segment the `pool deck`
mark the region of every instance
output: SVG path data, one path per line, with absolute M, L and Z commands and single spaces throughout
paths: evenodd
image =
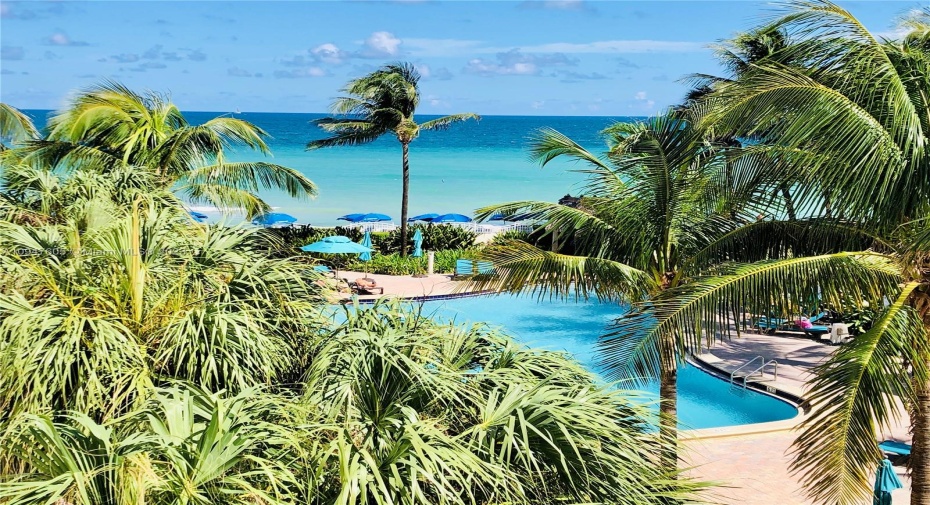
M 797 480 L 789 473 L 790 447 L 796 436 L 793 428 L 803 419 L 803 415 L 791 420 L 740 427 L 682 432 L 683 467 L 689 468 L 688 474 L 696 478 L 719 483 L 721 487 L 715 488 L 712 495 L 716 502 L 727 505 L 747 504 L 764 505 L 814 505 L 804 497 Z M 826 359 L 837 348 L 828 344 L 786 333 L 773 336 L 750 332 L 731 339 L 721 339 L 697 358 L 727 373 L 758 355 L 778 362 L 778 378 L 766 384 L 801 398 L 805 396 L 811 368 Z M 436 274 L 422 278 L 369 274 L 341 270 L 338 277 L 350 280 L 367 276 L 384 288 L 384 296 L 405 298 L 446 295 L 464 292 L 462 283 L 452 280 L 449 274 Z M 893 493 L 894 503 L 908 503 L 910 498 L 910 484 L 902 466 L 894 468 L 906 486 Z M 882 437 L 909 442 L 906 417 Z M 363 301 L 378 299 L 378 295 L 358 296 Z M 341 294 L 342 299 L 350 299 L 349 295 Z

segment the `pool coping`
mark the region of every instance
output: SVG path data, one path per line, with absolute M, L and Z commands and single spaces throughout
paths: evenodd
M 708 428 L 679 430 L 679 439 L 696 440 L 762 434 L 794 430 L 809 413 L 807 402 L 800 396 L 779 388 L 751 380 L 745 383 L 747 389 L 775 398 L 789 404 L 797 410 L 797 414 L 792 418 L 774 421 Z M 356 295 L 343 299 L 340 303 L 357 303 L 361 305 L 371 305 L 382 299 L 387 299 L 411 302 L 424 302 L 495 295 L 502 294 L 494 290 L 434 295 L 406 296 L 376 295 L 370 298 L 360 298 Z M 725 370 L 710 363 L 694 354 L 690 354 L 685 361 L 703 372 L 725 381 L 730 382 L 730 373 Z
M 770 385 L 751 380 L 746 382 L 746 388 L 787 403 L 796 409 L 797 414 L 788 419 L 758 423 L 753 423 L 719 427 L 684 430 L 680 430 L 679 438 L 690 440 L 698 440 L 791 431 L 799 425 L 809 413 L 809 407 L 806 401 L 802 397 Z M 722 369 L 693 354 L 688 357 L 687 361 L 700 370 L 728 382 L 730 381 L 730 373 Z

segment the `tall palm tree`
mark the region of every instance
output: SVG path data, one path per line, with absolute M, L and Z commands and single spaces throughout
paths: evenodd
M 666 467 L 670 472 L 677 466 L 677 369 L 689 352 L 698 352 L 707 343 L 681 334 L 686 326 L 665 325 L 650 334 L 641 327 L 655 318 L 664 301 L 708 273 L 717 271 L 723 263 L 748 256 L 739 245 L 740 238 L 751 230 L 763 230 L 767 240 L 758 240 L 754 250 L 776 253 L 792 247 L 814 252 L 871 243 L 871 238 L 860 231 L 835 222 L 795 221 L 782 223 L 755 219 L 758 212 L 770 210 L 778 181 L 768 178 L 769 158 L 746 155 L 731 163 L 732 147 L 710 144 L 693 124 L 676 111 L 644 123 L 618 124 L 605 130 L 610 151 L 599 157 L 556 131 L 543 130 L 532 146 L 533 157 L 545 164 L 561 155 L 585 163 L 589 181 L 578 209 L 545 202 L 513 202 L 479 210 L 484 217 L 494 212 L 521 213 L 543 220 L 552 233 L 573 241 L 574 256 L 549 252 L 518 242 L 486 250 L 482 255 L 496 264 L 499 275 L 472 279 L 477 288 L 598 297 L 633 304 L 633 308 L 602 341 L 604 363 L 615 377 L 658 377 L 660 389 L 660 426 Z M 849 293 L 860 293 L 863 289 L 842 279 L 865 278 L 883 285 L 890 284 L 865 268 L 871 264 L 869 258 L 845 257 L 824 259 L 807 264 L 804 268 L 845 272 L 839 281 Z M 769 298 L 751 308 L 797 315 L 799 308 L 792 300 Z M 774 271 L 791 267 L 777 264 Z
M 191 125 L 176 106 L 166 97 L 153 92 L 142 95 L 116 82 L 107 82 L 78 93 L 67 107 L 49 120 L 47 137 L 6 154 L 9 163 L 27 163 L 47 169 L 72 170 L 78 167 L 98 171 L 108 171 L 127 165 L 150 173 L 161 188 L 172 189 L 194 202 L 209 202 L 224 208 L 241 208 L 250 216 L 271 209 L 256 193 L 262 189 L 280 189 L 292 197 L 307 198 L 316 195 L 316 186 L 301 173 L 293 169 L 267 162 L 231 162 L 226 159 L 226 148 L 239 146 L 271 154 L 264 140 L 268 133 L 248 122 L 237 118 L 218 117 L 199 125 Z
M 759 137 L 757 150 L 782 158 L 780 178 L 796 181 L 797 201 L 814 209 L 822 205 L 825 190 L 837 196 L 828 204 L 852 226 L 869 229 L 883 240 L 868 251 L 841 254 L 876 258 L 872 270 L 893 282 L 873 291 L 871 302 L 882 309 L 872 328 L 836 353 L 817 370 L 810 394 L 813 411 L 795 445 L 795 470 L 800 472 L 809 494 L 820 503 L 859 503 L 870 491 L 868 479 L 881 457 L 875 438 L 899 413 L 895 403 L 898 398 L 909 408 L 913 449 L 909 464 L 912 480 L 911 504 L 930 504 L 930 301 L 930 282 L 925 265 L 930 252 L 926 223 L 930 213 L 930 155 L 927 136 L 930 131 L 930 10 L 912 11 L 902 24 L 910 32 L 901 40 L 883 40 L 870 33 L 853 15 L 828 1 L 795 2 L 788 13 L 769 26 L 790 33 L 794 42 L 784 49 L 796 63 L 792 67 L 771 62 L 756 63 L 736 80 L 717 87 L 706 99 L 704 123 L 716 130 Z M 840 302 L 840 286 L 817 285 L 836 272 L 793 272 L 780 288 L 762 277 L 762 270 L 746 265 L 729 267 L 720 277 L 691 284 L 664 303 L 651 328 L 684 327 L 692 334 L 700 333 L 694 322 L 712 323 L 701 330 L 713 332 L 726 311 L 740 311 L 744 300 L 781 291 L 795 298 L 810 296 Z M 810 262 L 801 251 L 788 249 L 789 259 L 775 260 L 774 264 Z M 741 236 L 743 251 L 755 249 L 754 231 Z M 722 293 L 732 300 L 727 304 L 718 304 Z
M 348 146 L 369 143 L 388 133 L 394 133 L 402 147 L 401 256 L 407 252 L 409 173 L 409 144 L 419 136 L 421 131 L 446 129 L 454 123 L 471 119 L 480 120 L 479 116 L 472 113 L 453 114 L 418 124 L 413 118 L 420 101 L 419 81 L 421 76 L 412 63 L 394 63 L 386 65 L 372 73 L 349 82 L 342 90 L 347 96 L 337 98 L 330 107 L 335 115 L 314 122 L 324 130 L 334 135 L 323 139 L 311 141 L 307 145 L 308 150 L 334 146 Z

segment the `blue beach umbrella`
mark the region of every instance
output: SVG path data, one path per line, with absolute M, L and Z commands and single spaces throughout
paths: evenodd
M 892 505 L 892 500 L 891 492 L 895 490 L 903 487 L 903 485 L 897 476 L 890 461 L 886 458 L 881 463 L 876 473 L 876 479 L 874 487 L 873 505 Z
M 256 225 L 268 227 L 283 224 L 291 224 L 297 221 L 296 217 L 283 213 L 267 213 L 265 214 L 261 214 L 252 219 L 252 223 Z
M 390 221 L 393 219 L 389 216 L 384 214 L 378 213 L 367 213 L 369 214 L 364 214 L 360 221 L 363 222 L 375 222 Z
M 418 228 L 415 232 L 412 239 L 414 244 L 413 252 L 412 253 L 412 257 L 422 257 L 423 253 L 422 249 L 423 237 L 420 229 Z
M 345 254 L 370 253 L 373 249 L 354 242 L 346 236 L 337 235 L 325 237 L 319 241 L 300 247 L 302 251 L 330 254 Z M 338 278 L 338 269 L 335 274 Z
M 437 223 L 458 222 L 462 223 L 466 222 L 470 222 L 474 221 L 470 217 L 460 214 L 450 213 L 452 214 L 444 214 L 437 217 L 432 220 L 433 223 Z
M 434 213 L 426 213 L 428 214 L 423 214 L 412 217 L 407 220 L 409 222 L 422 221 L 429 222 L 441 215 Z
M 355 223 L 362 222 L 372 222 L 389 221 L 393 218 L 384 214 L 376 213 L 355 213 L 351 214 L 347 214 L 336 219 L 339 220 L 343 220 Z
M 361 245 L 369 249 L 369 251 L 359 254 L 358 258 L 362 261 L 369 262 L 372 258 L 371 252 L 372 242 L 370 232 L 366 231 L 362 240 Z
M 503 214 L 499 213 L 495 213 L 495 214 L 489 217 L 488 220 L 491 221 L 503 221 L 505 220 L 505 216 Z
M 196 221 L 201 222 L 209 218 L 207 215 L 202 213 L 190 210 L 188 210 L 188 212 Z
M 348 254 L 369 252 L 373 249 L 354 242 L 346 236 L 337 235 L 325 237 L 319 241 L 300 247 L 301 250 L 309 252 L 337 254 Z
M 353 223 L 358 222 L 366 215 L 362 213 L 354 213 L 352 214 L 347 214 L 336 219 L 341 220 L 348 221 Z

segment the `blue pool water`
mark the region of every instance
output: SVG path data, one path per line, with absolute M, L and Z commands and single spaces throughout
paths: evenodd
M 597 372 L 601 369 L 595 345 L 599 336 L 603 334 L 606 326 L 623 311 L 615 305 L 603 304 L 592 301 L 583 302 L 539 301 L 535 298 L 502 295 L 494 297 L 472 297 L 428 302 L 424 303 L 424 314 L 432 314 L 440 319 L 460 322 L 486 322 L 493 327 L 499 327 L 519 341 L 531 347 L 559 351 L 567 351 L 589 369 Z M 773 397 L 729 384 L 693 366 L 689 365 L 680 370 L 678 384 L 679 398 L 678 403 L 680 428 L 697 429 L 774 421 L 792 418 L 797 415 L 797 409 L 789 404 Z M 647 386 L 647 391 L 657 395 L 658 383 Z

